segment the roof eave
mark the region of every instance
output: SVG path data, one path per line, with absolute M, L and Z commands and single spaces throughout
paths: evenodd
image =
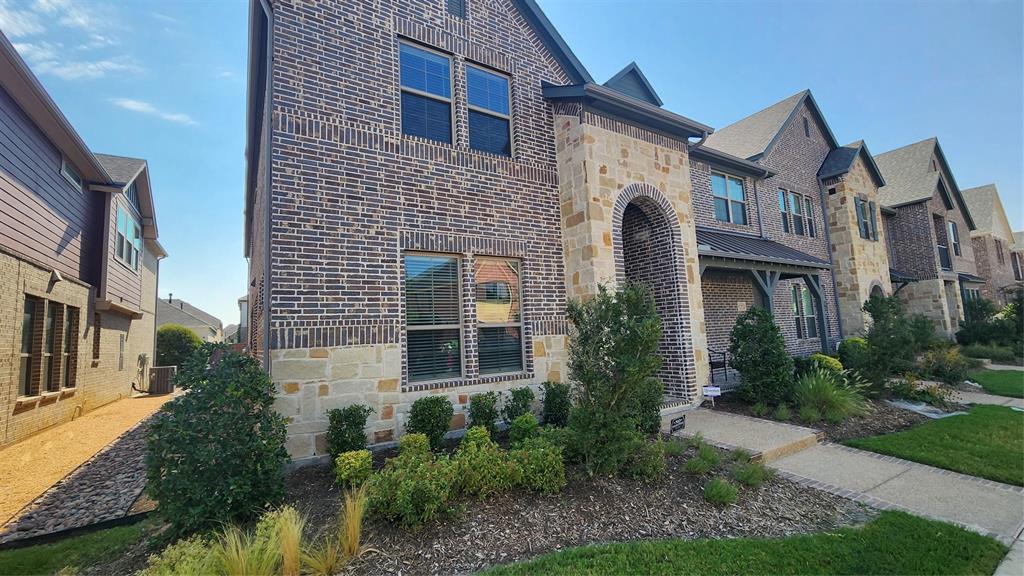
M 267 41 L 261 25 L 261 17 L 265 10 L 272 12 L 272 7 L 261 0 L 250 0 L 248 61 L 246 129 L 244 229 L 243 236 L 243 254 L 247 259 L 250 255 L 253 209 L 257 171 L 259 160 L 257 156 L 260 152 L 260 135 L 262 131 L 256 120 L 257 114 L 257 101 L 264 88 L 257 85 L 265 64 L 265 59 L 259 57 L 261 53 L 260 45 Z
M 515 0 L 522 14 L 534 28 L 551 53 L 567 73 L 573 83 L 590 83 L 595 81 L 561 36 L 547 17 L 534 0 Z
M 767 178 L 776 175 L 777 172 L 751 161 L 697 143 L 690 145 L 690 156 L 724 168 L 735 171 L 758 178 Z

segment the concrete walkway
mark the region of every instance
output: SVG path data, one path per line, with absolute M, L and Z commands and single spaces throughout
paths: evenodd
M 1008 553 L 995 572 L 993 576 L 1019 576 L 1024 573 L 1024 540 L 1024 536 L 1018 536 L 1018 538 L 1012 545 Z
M 960 403 L 967 404 L 982 404 L 1024 408 L 1024 399 L 994 395 L 981 392 L 955 391 L 955 400 Z
M 700 433 L 708 442 L 727 448 L 742 448 L 758 454 L 784 477 L 818 489 L 863 502 L 880 509 L 897 509 L 923 516 L 955 523 L 981 533 L 995 537 L 1008 545 L 1018 538 L 1024 525 L 1024 488 L 1006 485 L 891 457 L 829 443 L 818 443 L 822 436 L 812 429 L 734 414 L 698 409 L 687 413 L 685 428 L 676 434 L 690 437 Z

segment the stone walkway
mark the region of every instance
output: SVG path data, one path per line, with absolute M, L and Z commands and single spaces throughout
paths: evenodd
M 95 448 L 80 465 L 70 467 L 47 489 L 16 512 L 11 519 L 0 527 L 0 543 L 81 527 L 126 516 L 137 501 L 145 485 L 145 433 L 153 413 L 166 398 L 147 399 L 147 407 L 127 430 L 121 427 L 121 434 L 97 452 Z M 4 459 L 0 466 L 18 466 L 26 479 L 32 479 L 38 471 L 33 463 Z M 38 436 L 49 435 L 79 437 L 86 432 L 79 430 L 71 434 L 64 428 L 44 432 Z M 83 417 L 57 428 L 73 425 L 90 426 L 90 422 Z M 33 437 L 27 441 L 45 442 L 53 440 Z M 9 453 L 7 448 L 0 453 L 0 457 L 6 457 Z M 123 400 L 114 404 L 120 404 L 130 400 Z
M 738 447 L 757 453 L 784 477 L 821 490 L 860 501 L 881 509 L 899 509 L 923 516 L 951 522 L 994 537 L 1009 545 L 1016 540 L 1024 527 L 1024 488 L 1002 484 L 891 457 L 829 443 L 817 443 L 821 436 L 811 429 L 733 414 L 697 409 L 687 414 L 686 427 L 677 434 L 689 436 L 699 433 L 709 442 L 729 448 Z

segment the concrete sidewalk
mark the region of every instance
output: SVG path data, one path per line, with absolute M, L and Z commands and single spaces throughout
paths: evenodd
M 1014 398 L 989 394 L 982 392 L 956 391 L 954 399 L 959 403 L 968 404 L 976 404 L 995 405 L 1013 407 L 1024 408 L 1024 399 Z
M 685 437 L 692 437 L 699 434 L 709 443 L 727 449 L 740 448 L 752 452 L 756 461 L 769 462 L 815 445 L 823 435 L 818 431 L 813 429 L 741 415 L 704 409 L 697 409 L 686 413 L 686 425 L 678 434 Z

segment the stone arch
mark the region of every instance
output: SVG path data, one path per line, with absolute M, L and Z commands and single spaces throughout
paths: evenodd
M 675 208 L 659 189 L 646 183 L 634 183 L 623 188 L 616 199 L 612 214 L 612 233 L 617 282 L 621 284 L 630 279 L 646 283 L 654 295 L 657 310 L 662 322 L 662 338 L 658 348 L 664 362 L 658 374 L 668 396 L 692 400 L 696 399 L 695 369 L 687 291 L 687 276 L 681 229 Z
M 874 279 L 871 283 L 869 290 L 869 298 L 873 296 L 884 297 L 885 295 L 885 291 L 880 281 Z

